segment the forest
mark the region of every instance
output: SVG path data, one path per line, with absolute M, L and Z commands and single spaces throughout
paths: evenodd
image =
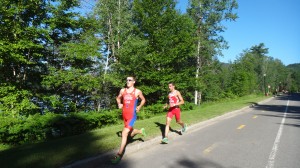
M 127 76 L 135 76 L 137 80 L 136 87 L 142 90 L 147 101 L 145 108 L 149 108 L 149 113 L 155 113 L 155 105 L 164 103 L 168 90 L 167 83 L 174 82 L 190 106 L 199 105 L 204 102 L 217 101 L 253 94 L 264 94 L 269 97 L 278 92 L 300 92 L 300 63 L 285 65 L 279 60 L 268 55 L 268 46 L 262 43 L 246 48 L 232 63 L 223 63 L 218 60 L 218 56 L 222 55 L 222 50 L 229 47 L 226 41 L 220 34 L 226 30 L 224 21 L 233 22 L 238 19 L 238 3 L 234 0 L 190 0 L 186 13 L 182 13 L 176 8 L 176 0 L 103 0 L 90 3 L 90 10 L 84 13 L 83 0 L 21 0 L 17 1 L 0 0 L 0 143 L 7 144 L 18 144 L 26 142 L 44 140 L 55 136 L 57 132 L 62 136 L 81 133 L 104 125 L 118 122 L 117 105 L 115 99 L 120 89 L 125 86 Z

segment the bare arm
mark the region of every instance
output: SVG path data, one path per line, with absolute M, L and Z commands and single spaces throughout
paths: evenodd
M 167 101 L 163 107 L 164 109 L 167 108 L 168 108 L 169 104 Z
M 176 91 L 178 99 L 179 99 L 179 102 L 175 104 L 179 106 L 180 105 L 184 104 L 184 100 L 183 97 L 182 97 L 180 92 L 178 91 Z
M 168 107 L 169 106 L 167 102 L 163 107 L 164 109 Z
M 138 105 L 136 109 L 137 111 L 138 112 L 139 112 L 142 106 L 145 104 L 146 100 L 142 92 L 142 91 L 139 90 L 138 93 L 137 97 L 138 96 L 141 100 L 141 104 L 140 102 L 139 107 Z
M 118 106 L 118 107 L 120 110 L 123 106 L 123 104 L 121 102 L 122 97 L 124 90 L 125 89 L 121 89 L 118 96 L 117 95 L 116 99 Z

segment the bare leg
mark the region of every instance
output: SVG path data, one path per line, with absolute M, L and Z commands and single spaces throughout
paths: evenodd
M 166 120 L 165 132 L 165 136 L 167 139 L 168 135 L 169 129 L 171 121 L 171 118 L 167 117 Z
M 176 122 L 178 123 L 178 124 L 182 126 L 182 129 L 184 127 L 184 123 L 180 120 Z
M 136 135 L 137 134 L 142 134 L 142 131 L 137 129 L 133 129 L 133 130 L 130 135 L 132 137 Z
M 123 154 L 125 146 L 126 146 L 128 134 L 129 134 L 130 130 L 129 128 L 123 128 L 122 134 L 122 138 L 120 148 L 118 154 L 121 155 Z

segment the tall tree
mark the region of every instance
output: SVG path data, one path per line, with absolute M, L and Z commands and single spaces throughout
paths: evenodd
M 295 63 L 297 64 L 291 64 L 286 67 L 289 69 L 289 70 L 291 74 L 291 80 L 292 78 L 291 84 L 289 89 L 288 87 L 288 91 L 293 92 L 299 92 L 300 90 L 300 63 Z
M 157 101 L 157 99 L 161 101 L 165 96 L 167 89 L 161 86 L 167 86 L 167 83 L 171 81 L 177 83 L 177 87 L 182 90 L 188 99 L 191 97 L 188 93 L 193 87 L 192 83 L 194 82 L 190 75 L 194 73 L 195 62 L 193 52 L 194 48 L 193 39 L 194 25 L 190 18 L 185 15 L 181 15 L 175 8 L 176 3 L 172 0 L 159 0 L 155 1 L 149 0 L 135 0 L 133 4 L 134 30 L 134 34 L 137 34 L 139 38 L 143 43 L 146 46 L 140 49 L 139 55 L 134 56 L 136 58 L 134 64 L 130 64 L 131 59 L 127 59 L 131 56 L 124 57 L 120 61 L 122 64 L 127 66 L 128 72 L 137 76 L 143 90 L 148 97 L 148 102 L 152 103 Z
M 40 77 L 38 71 L 43 69 L 43 65 L 40 61 L 44 50 L 43 43 L 48 40 L 45 28 L 43 30 L 43 23 L 45 23 L 45 18 L 47 18 L 47 5 L 46 1 L 42 1 L 34 0 L 30 2 L 24 1 L 14 1 L 4 0 L 0 2 L 0 14 L 1 18 L 0 27 L 0 42 L 1 80 L 17 86 L 17 88 L 25 88 L 30 87 L 30 84 L 40 80 Z
M 264 91 L 266 91 L 266 85 L 265 80 L 266 82 L 266 76 L 269 76 L 269 74 L 267 74 L 268 70 L 269 62 L 269 57 L 267 56 L 268 52 L 268 48 L 265 47 L 264 43 L 260 43 L 260 44 L 252 46 L 249 51 L 249 53 L 251 53 L 255 59 L 252 60 L 255 62 L 255 71 L 257 74 L 257 79 L 258 87 L 257 89 Z
M 48 74 L 47 68 L 52 67 L 63 68 L 59 53 L 58 47 L 63 43 L 69 41 L 76 30 L 77 26 L 76 17 L 79 15 L 71 11 L 74 7 L 78 6 L 78 0 L 65 1 L 59 0 L 48 0 L 12 1 L 4 0 L 0 2 L 0 16 L 1 21 L 0 32 L 0 61 L 2 63 L 0 67 L 1 73 L 0 77 L 2 82 L 8 83 L 6 84 L 25 93 L 26 98 L 37 103 L 42 91 L 41 83 L 43 76 Z
M 119 59 L 120 55 L 119 56 L 119 51 L 122 45 L 131 34 L 130 33 L 132 29 L 132 25 L 131 6 L 130 0 L 118 0 L 114 1 L 104 0 L 97 2 L 94 11 L 94 16 L 96 17 L 99 24 L 99 33 L 101 37 L 104 44 L 102 49 L 105 60 L 105 70 L 107 71 L 111 64 L 115 63 Z
M 231 84 L 230 89 L 232 93 L 238 96 L 242 96 L 254 93 L 257 89 L 257 83 L 256 79 L 257 75 L 255 71 L 256 63 L 256 56 L 249 52 L 246 52 L 241 54 L 239 58 L 235 61 L 232 67 Z
M 100 97 L 106 105 L 110 105 L 111 100 L 115 98 L 116 91 L 116 86 L 121 86 L 122 82 L 117 79 L 124 78 L 121 70 L 120 72 L 119 63 L 122 55 L 120 50 L 124 47 L 125 43 L 133 36 L 132 31 L 132 14 L 131 10 L 132 6 L 132 2 L 129 0 L 118 0 L 114 1 L 106 0 L 96 2 L 96 4 L 93 13 L 93 15 L 96 19 L 98 26 L 97 33 L 101 39 L 101 46 L 100 50 L 102 54 L 101 62 L 104 67 L 104 73 L 101 81 L 103 86 L 101 91 L 99 91 Z
M 226 42 L 223 38 L 219 33 L 224 31 L 225 27 L 222 25 L 222 21 L 233 20 L 237 19 L 237 14 L 232 11 L 235 9 L 237 9 L 238 5 L 236 1 L 234 0 L 189 0 L 189 6 L 187 12 L 197 26 L 197 30 L 195 32 L 197 48 L 195 55 L 197 59 L 197 62 L 195 76 L 198 82 L 198 86 L 204 86 L 200 82 L 199 78 L 203 76 L 203 72 L 207 71 L 207 67 L 212 64 L 213 58 L 219 53 L 219 49 L 226 48 Z M 201 87 L 198 87 L 195 91 L 195 104 L 199 103 L 198 97 L 201 97 Z

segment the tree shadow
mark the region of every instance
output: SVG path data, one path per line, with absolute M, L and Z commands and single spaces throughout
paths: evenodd
M 285 112 L 286 114 L 285 118 L 289 119 L 296 120 L 300 121 L 300 113 L 299 115 L 300 110 L 300 106 L 296 105 L 293 105 L 289 104 L 288 106 L 284 104 L 283 105 L 275 104 L 270 105 L 262 104 L 256 104 L 258 105 L 254 106 L 254 109 L 259 110 L 268 111 L 274 113 L 259 113 L 255 115 L 258 115 L 266 117 L 275 117 L 282 118 L 284 115 Z M 275 99 L 280 100 L 300 101 L 300 94 L 292 94 L 290 95 L 284 95 L 276 97 Z M 300 124 L 295 123 L 289 120 L 288 119 L 284 125 L 289 126 L 291 126 L 299 128 L 300 126 Z M 291 122 L 293 123 L 288 123 Z
M 177 161 L 177 163 L 176 167 L 179 166 L 177 167 L 190 168 L 203 168 L 207 167 L 216 168 L 224 168 L 223 166 L 215 162 L 207 160 L 196 160 L 196 161 L 189 159 L 184 159 Z
M 177 160 L 173 162 L 173 164 L 167 166 L 170 168 L 179 168 L 177 167 L 184 168 L 220 168 L 224 168 L 224 166 L 220 164 L 210 160 L 206 159 L 198 159 L 200 158 L 195 159 L 183 158 L 184 159 Z M 135 164 L 132 162 L 127 160 L 127 161 L 122 162 L 122 164 L 115 165 L 111 166 L 106 167 L 108 168 L 128 168 L 133 167 L 131 166 Z M 239 168 L 235 166 L 234 166 L 230 168 Z
M 79 160 L 81 160 L 101 154 L 107 152 L 106 147 L 102 144 L 94 143 L 100 139 L 106 139 L 105 135 L 98 136 L 90 132 L 87 133 L 70 137 L 61 138 L 47 141 L 38 143 L 26 144 L 3 151 L 0 152 L 0 159 L 1 167 L 8 167 L 12 168 L 23 167 L 41 167 L 45 168 L 58 167 L 63 167 L 74 163 Z M 52 161 L 58 157 L 52 154 L 59 153 L 59 156 L 63 157 L 62 162 L 54 162 Z M 90 150 L 98 149 L 97 153 L 91 153 Z

